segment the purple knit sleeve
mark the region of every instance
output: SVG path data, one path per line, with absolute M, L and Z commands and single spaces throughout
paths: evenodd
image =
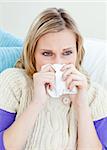
M 7 111 L 0 109 L 0 150 L 5 150 L 3 139 L 3 134 L 5 129 L 6 130 L 10 125 L 11 127 L 11 124 L 15 121 L 16 113 L 11 113 Z
M 103 147 L 103 149 L 101 150 L 107 150 L 107 117 L 96 121 L 94 121 L 94 125 L 98 136 L 101 143 Z

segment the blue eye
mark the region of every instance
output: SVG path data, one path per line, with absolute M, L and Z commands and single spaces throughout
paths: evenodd
M 71 55 L 72 53 L 72 51 L 68 51 L 64 52 L 64 55 Z
M 52 56 L 52 53 L 50 52 L 43 52 L 42 55 L 47 56 Z

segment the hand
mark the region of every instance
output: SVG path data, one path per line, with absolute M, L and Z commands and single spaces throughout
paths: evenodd
M 83 104 L 86 103 L 87 95 L 87 80 L 84 74 L 83 74 L 77 70 L 73 64 L 66 64 L 68 65 L 64 65 L 61 70 L 62 71 L 63 71 L 62 79 L 63 77 L 63 79 L 66 83 L 67 88 L 70 90 L 72 90 L 74 86 L 76 86 L 78 90 L 78 93 L 73 95 L 70 95 L 72 103 L 77 106 L 85 105 Z
M 51 66 L 52 65 L 48 65 L 42 69 L 40 70 L 42 71 L 37 72 L 33 75 L 34 85 L 34 87 L 33 100 L 40 105 L 43 105 L 43 107 L 46 103 L 47 99 L 46 86 L 49 86 L 49 88 L 53 88 L 54 84 L 55 76 L 55 72 Z

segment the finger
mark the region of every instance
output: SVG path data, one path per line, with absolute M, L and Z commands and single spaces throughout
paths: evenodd
M 39 73 L 34 73 L 33 76 L 34 80 L 36 78 L 44 78 L 44 76 L 48 76 L 49 77 L 55 79 L 55 73 L 53 72 L 37 72 Z
M 53 72 L 44 72 L 46 73 L 42 72 L 41 74 L 42 78 L 47 77 L 45 78 L 49 78 L 53 80 L 54 83 L 56 79 L 55 73 Z
M 69 76 L 68 77 L 66 80 L 66 85 L 69 90 L 69 88 L 70 84 L 74 81 L 82 81 L 84 79 L 78 75 L 75 75 L 73 74 Z
M 71 68 L 69 69 L 64 71 L 64 73 L 62 75 L 62 79 L 64 80 L 68 79 L 66 78 L 72 74 L 75 74 L 76 72 L 72 69 Z
M 73 68 L 75 68 L 74 64 L 70 64 L 72 63 L 64 65 L 61 69 L 61 71 L 63 71 L 72 67 Z
M 34 83 L 36 84 L 40 83 L 38 84 L 43 84 L 43 85 L 47 83 L 47 84 L 51 83 L 52 85 L 53 86 L 54 86 L 55 80 L 55 74 L 52 73 L 54 72 L 44 72 L 46 73 L 41 72 L 39 73 L 35 73 L 35 75 L 33 75 Z
M 48 78 L 44 78 L 43 83 L 43 84 L 47 85 L 48 84 L 52 86 L 56 85 L 55 84 L 53 79 Z
M 43 79 L 48 79 L 54 81 L 55 81 L 55 75 L 46 73 L 44 74 L 42 74 L 40 78 Z
M 78 87 L 78 89 L 82 89 L 85 88 L 86 89 L 87 88 L 85 83 L 82 81 L 72 81 L 69 87 L 69 90 L 72 90 L 74 86 Z
M 71 68 L 69 69 L 64 71 L 64 73 L 62 75 L 62 79 L 65 80 L 69 77 L 67 76 L 70 76 L 74 74 L 75 75 L 81 75 L 81 73 L 75 69 Z
M 50 76 L 55 77 L 55 73 L 53 72 L 40 72 L 39 74 L 43 76 L 49 76 L 52 77 Z
M 48 89 L 52 89 L 53 88 L 51 84 L 47 84 L 46 86 Z
M 49 79 L 45 79 L 44 84 L 44 85 L 50 89 L 54 88 L 55 86 L 55 84 L 53 80 L 48 78 Z
M 69 74 L 82 74 L 74 67 L 70 66 L 64 69 L 63 70 L 63 78 L 67 78 L 65 77 L 69 76 Z
M 41 71 L 44 72 L 52 72 L 50 71 L 54 72 L 56 71 L 52 68 L 51 64 L 47 64 L 47 65 L 41 67 Z

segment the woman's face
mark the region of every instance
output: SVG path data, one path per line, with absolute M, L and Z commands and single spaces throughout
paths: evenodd
M 71 63 L 75 65 L 76 61 L 77 54 L 76 45 L 76 40 L 75 36 L 69 29 L 65 29 L 65 30 L 55 33 L 48 33 L 43 36 L 39 39 L 37 44 L 35 56 L 36 62 L 36 68 L 38 72 L 40 70 L 42 65 L 49 64 L 67 64 Z

